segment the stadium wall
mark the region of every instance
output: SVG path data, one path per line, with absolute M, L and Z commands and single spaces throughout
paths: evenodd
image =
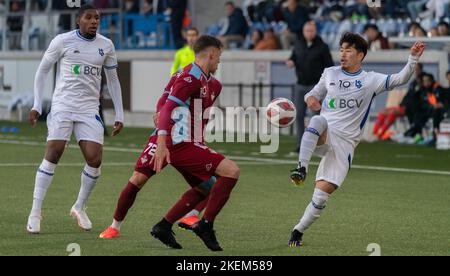
M 129 125 L 147 125 L 148 113 L 154 112 L 156 103 L 167 82 L 174 52 L 170 51 L 120 51 L 117 56 L 120 62 L 119 71 L 123 89 L 125 110 L 129 111 L 126 117 Z M 225 84 L 249 84 L 261 82 L 265 84 L 295 84 L 295 71 L 286 67 L 284 62 L 290 55 L 289 51 L 260 52 L 248 51 L 228 51 L 224 53 L 217 77 Z M 42 56 L 40 52 L 30 53 L 0 53 L 0 107 L 6 108 L 11 100 L 26 93 L 31 94 L 33 90 L 34 76 Z M 397 51 L 370 52 L 366 58 L 364 68 L 388 74 L 400 71 L 408 57 L 409 51 Z M 443 85 L 448 85 L 445 75 L 449 67 L 449 60 L 448 53 L 443 51 L 427 51 L 422 59 L 426 71 L 432 73 L 440 79 Z M 224 87 L 219 104 L 223 106 L 238 106 L 238 99 L 237 88 Z M 53 71 L 48 78 L 45 94 L 47 101 L 51 98 L 55 76 Z M 243 89 L 243 106 L 252 105 L 252 89 Z M 255 103 L 266 105 L 270 100 L 269 88 L 265 88 L 262 99 L 257 98 Z M 290 97 L 290 89 L 275 87 L 274 96 Z M 373 112 L 385 106 L 386 94 L 376 99 Z M 145 120 L 133 119 L 134 114 L 141 114 Z M 332 52 L 333 60 L 338 61 L 338 52 Z M 4 118 L 6 113 L 2 112 L 0 116 Z M 111 107 L 110 102 L 106 107 Z

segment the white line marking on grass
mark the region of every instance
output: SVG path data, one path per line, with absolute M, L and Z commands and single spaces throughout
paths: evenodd
M 438 175 L 450 176 L 450 171 L 446 171 L 428 170 L 418 169 L 396 168 L 376 166 L 356 165 L 352 165 L 352 169 L 357 169 L 377 171 L 393 172 L 414 173 Z M 260 158 L 240 156 L 228 156 L 228 158 L 233 159 L 237 161 L 242 161 L 259 162 L 262 164 L 287 164 L 296 165 L 297 160 L 266 158 Z M 27 142 L 7 140 L 0 140 L 0 144 L 13 144 L 20 145 L 41 146 L 45 146 L 45 143 L 33 142 Z M 140 153 L 143 151 L 140 149 L 109 147 L 102 148 L 106 151 L 134 153 Z M 310 165 L 318 166 L 318 163 L 316 162 L 311 162 Z M 79 148 L 75 144 L 68 147 L 71 148 Z

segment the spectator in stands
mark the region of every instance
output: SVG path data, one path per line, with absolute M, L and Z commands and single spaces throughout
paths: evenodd
M 98 9 L 107 9 L 111 8 L 110 1 L 111 0 L 94 0 L 93 3 L 94 6 Z
M 414 30 L 413 36 L 416 37 L 425 37 L 427 34 L 427 32 L 420 26 L 418 27 Z
M 449 36 L 450 32 L 450 30 L 449 23 L 448 23 L 444 21 L 440 21 L 437 27 L 438 31 L 438 35 L 441 36 Z
M 171 71 L 171 75 L 172 75 L 181 69 L 194 62 L 195 58 L 195 54 L 193 48 L 194 45 L 197 41 L 199 37 L 199 32 L 197 28 L 192 27 L 186 30 L 186 37 L 187 43 L 184 47 L 180 49 L 176 52 L 173 65 Z
M 430 38 L 434 37 L 438 37 L 439 36 L 439 32 L 437 27 L 434 27 L 430 29 L 427 35 Z
M 369 12 L 367 2 L 366 0 L 356 0 L 354 1 L 347 1 L 344 10 L 344 17 L 348 17 L 346 18 L 352 17 L 355 19 L 359 18 L 363 19 L 367 19 L 369 16 Z
M 151 0 L 144 0 L 141 9 L 141 14 L 146 15 L 152 15 L 154 12 L 153 1 Z
M 264 33 L 259 29 L 255 29 L 252 33 L 251 37 L 251 41 L 249 46 L 248 47 L 249 50 L 251 50 L 255 49 L 255 46 L 263 39 Z
M 449 6 L 449 0 L 428 0 L 426 4 L 426 10 L 418 15 L 421 18 L 425 18 L 430 17 L 431 19 L 434 15 L 434 19 L 438 21 L 444 18 L 444 16 L 449 16 L 449 9 L 448 4 Z
M 394 18 L 398 17 L 398 13 L 401 11 L 406 11 L 408 2 L 407 0 L 387 0 L 386 3 L 386 15 L 390 18 Z
M 263 22 L 266 16 L 266 7 L 267 1 L 263 0 L 246 0 L 244 3 L 246 14 L 251 22 Z
M 413 21 L 415 21 L 419 18 L 419 14 L 425 10 L 425 6 L 428 1 L 429 0 L 417 0 L 415 1 L 411 1 L 407 4 L 407 8 L 410 16 Z
M 417 111 L 421 101 L 421 95 L 422 81 L 421 79 L 423 74 L 423 64 L 420 63 L 416 65 L 414 74 L 416 78 L 410 83 L 407 94 L 403 98 L 401 102 L 398 106 L 387 108 L 379 113 L 376 121 L 374 125 L 373 134 L 375 136 L 380 140 L 386 140 L 390 138 L 392 134 L 388 132 L 389 128 L 394 124 L 397 119 L 406 116 L 411 126 L 414 122 L 414 117 Z
M 421 27 L 421 25 L 419 23 L 415 22 L 411 22 L 408 26 L 408 36 L 410 37 L 414 37 L 416 29 Z
M 305 128 L 305 117 L 307 108 L 304 99 L 305 94 L 311 91 L 315 84 L 317 84 L 325 68 L 333 66 L 333 62 L 329 48 L 317 34 L 317 28 L 314 21 L 308 21 L 303 28 L 303 35 L 296 40 L 294 48 L 291 57 L 287 60 L 286 65 L 290 68 L 296 68 L 297 82 L 294 100 L 297 108 L 297 116 L 298 138 L 299 147 Z
M 450 92 L 448 89 L 444 89 L 438 82 L 434 82 L 434 77 L 431 75 L 430 79 L 433 83 L 433 88 L 430 94 L 429 98 L 435 98 L 435 103 L 433 106 L 432 114 L 433 122 L 433 140 L 430 141 L 429 145 L 435 145 L 437 133 L 438 133 L 440 128 L 440 124 L 444 118 L 444 115 L 449 112 L 450 108 L 449 109 L 450 99 Z M 447 79 L 449 75 L 449 72 L 447 72 Z M 433 104 L 433 99 L 432 102 Z
M 264 33 L 263 39 L 256 45 L 254 50 L 277 50 L 281 48 L 280 43 L 278 38 L 275 34 L 273 30 L 274 29 L 268 28 Z
M 384 37 L 379 30 L 376 24 L 367 24 L 364 28 L 364 35 L 367 37 L 369 45 L 369 50 L 374 51 L 390 49 L 390 46 L 387 38 Z
M 138 14 L 139 12 L 139 1 L 130 0 L 126 0 L 124 3 L 124 12 L 130 14 Z
M 183 20 L 185 16 L 187 8 L 187 0 L 169 0 L 168 4 L 170 9 L 170 13 L 172 32 L 174 40 L 175 46 L 178 50 L 184 46 L 185 42 L 185 41 L 182 34 Z
M 415 142 L 422 140 L 422 131 L 428 120 L 432 118 L 435 114 L 435 108 L 439 107 L 438 102 L 438 94 L 440 94 L 441 87 L 440 87 L 439 83 L 435 82 L 433 75 L 425 72 L 422 76 L 422 87 L 420 92 L 421 100 L 417 110 L 416 110 L 411 128 L 405 133 L 405 137 L 415 137 Z
M 7 19 L 7 23 L 9 34 L 9 49 L 12 50 L 21 50 L 21 41 L 22 31 L 24 19 L 22 15 L 10 15 Z M 10 10 L 13 14 L 15 12 L 19 12 L 23 11 L 19 1 L 16 0 L 11 2 Z
M 225 4 L 226 13 L 228 18 L 228 26 L 224 34 L 218 38 L 223 42 L 225 48 L 229 48 L 231 43 L 243 44 L 248 31 L 248 25 L 246 20 L 243 14 L 243 10 L 235 6 L 234 2 L 230 1 Z
M 281 38 L 281 42 L 284 49 L 290 49 L 294 43 L 296 38 L 302 35 L 302 30 L 303 26 L 309 19 L 309 15 L 307 9 L 298 3 L 298 0 L 287 0 L 287 7 L 283 11 L 284 20 L 287 25 L 287 29 L 282 33 Z

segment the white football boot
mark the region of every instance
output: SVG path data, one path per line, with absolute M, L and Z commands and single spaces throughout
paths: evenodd
M 27 226 L 27 232 L 31 234 L 39 234 L 40 232 L 40 225 L 42 217 L 40 216 L 34 215 L 30 215 L 28 219 Z
M 76 209 L 74 205 L 70 211 L 70 215 L 77 220 L 78 225 L 82 230 L 86 231 L 90 231 L 92 228 L 92 224 L 86 212 L 86 208 L 85 208 L 81 210 Z

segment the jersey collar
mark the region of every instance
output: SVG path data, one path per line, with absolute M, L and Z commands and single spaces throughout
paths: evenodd
M 85 41 L 91 42 L 95 40 L 96 38 L 96 36 L 94 36 L 94 37 L 90 39 L 83 36 L 78 28 L 76 31 L 77 36 L 81 39 Z
M 363 70 L 362 69 L 361 67 L 360 70 L 356 71 L 358 72 L 352 73 L 348 72 L 343 69 L 342 68 L 341 66 L 341 70 L 345 75 L 350 76 L 356 76 L 362 73 Z

